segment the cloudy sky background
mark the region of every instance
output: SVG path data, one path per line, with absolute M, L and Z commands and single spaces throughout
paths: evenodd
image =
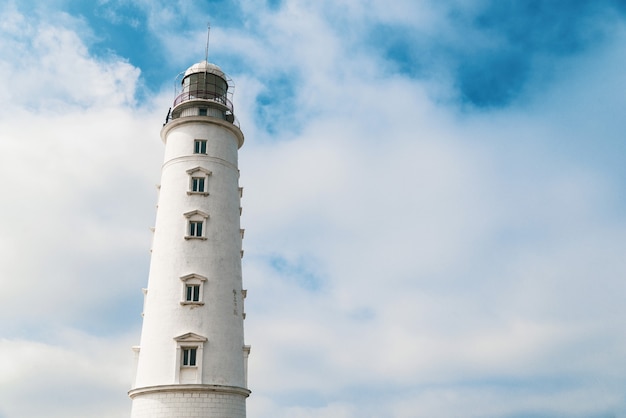
M 219 65 L 236 83 L 235 107 L 247 140 L 240 152 L 245 237 L 246 339 L 251 346 L 248 411 L 250 418 L 579 417 L 626 418 L 626 167 L 624 163 L 626 122 L 626 6 L 619 0 L 571 1 L 456 0 L 272 1 L 51 0 L 46 2 L 9 0 L 0 6 L 0 188 L 0 418 L 108 418 L 129 416 L 133 345 L 140 341 L 142 289 L 147 283 L 149 251 L 163 148 L 158 134 L 174 95 L 174 76 L 204 58 L 207 20 L 212 23 L 209 60 Z

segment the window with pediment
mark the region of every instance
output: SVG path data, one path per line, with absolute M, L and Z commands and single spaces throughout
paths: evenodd
M 199 210 L 195 210 L 190 212 L 185 213 L 184 215 L 187 219 L 187 223 L 185 239 L 201 239 L 206 240 L 206 225 L 209 215 Z
M 205 195 L 205 196 L 209 195 L 208 189 L 209 181 L 209 177 L 212 173 L 212 172 L 201 167 L 197 167 L 186 171 L 189 176 L 189 186 L 187 194 L 191 195 L 194 194 Z
M 204 286 L 207 280 L 206 277 L 196 274 L 189 274 L 180 278 L 182 285 L 181 305 L 198 306 L 204 305 Z
M 206 337 L 191 332 L 175 337 L 176 347 L 175 383 L 183 384 L 202 384 L 202 369 L 204 345 L 207 341 Z

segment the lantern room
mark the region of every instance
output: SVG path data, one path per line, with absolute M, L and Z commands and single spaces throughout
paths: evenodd
M 205 116 L 225 120 L 238 126 L 234 113 L 234 108 L 232 102 L 232 97 L 234 85 L 225 73 L 217 66 L 206 61 L 202 61 L 193 65 L 177 77 L 176 90 L 176 97 L 172 107 L 166 119 L 166 124 L 171 120 L 182 117 Z

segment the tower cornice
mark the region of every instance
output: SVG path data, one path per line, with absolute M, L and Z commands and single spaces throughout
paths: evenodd
M 241 130 L 233 124 L 227 121 L 217 118 L 209 116 L 186 116 L 173 119 L 166 123 L 161 130 L 160 135 L 164 143 L 166 142 L 167 133 L 172 129 L 179 126 L 190 123 L 210 123 L 229 129 L 237 137 L 238 143 L 238 148 L 242 148 L 244 141 L 244 136 Z
M 245 388 L 232 386 L 213 385 L 203 384 L 179 384 L 175 385 L 164 385 L 145 387 L 132 389 L 128 393 L 129 397 L 132 399 L 138 395 L 149 393 L 183 392 L 188 392 L 192 391 L 197 392 L 215 392 L 239 395 L 247 397 L 251 394 L 250 390 Z

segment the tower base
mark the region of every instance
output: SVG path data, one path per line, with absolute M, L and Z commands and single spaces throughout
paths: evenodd
M 246 418 L 245 400 L 250 394 L 249 390 L 237 387 L 210 385 L 172 385 L 170 386 L 159 386 L 133 389 L 128 393 L 132 400 L 132 407 L 131 418 L 172 418 L 187 417 L 210 418 Z

